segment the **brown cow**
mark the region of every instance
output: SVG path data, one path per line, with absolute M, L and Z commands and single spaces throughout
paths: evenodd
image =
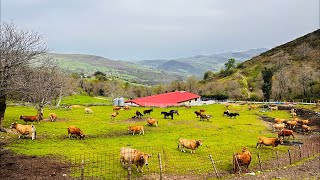
M 274 124 L 272 125 L 273 129 L 273 132 L 275 132 L 275 130 L 279 130 L 280 131 L 284 129 L 285 128 L 285 124 L 283 123 L 281 124 Z
M 285 120 L 286 119 L 275 118 L 275 123 L 278 124 L 282 124 Z
M 252 157 L 251 152 L 250 154 L 250 150 L 249 152 L 246 147 L 243 147 L 242 151 L 243 152 L 234 154 L 233 161 L 233 168 L 234 172 L 235 172 L 239 171 L 241 166 L 245 166 L 248 171 L 248 168 L 250 164 Z
M 120 114 L 118 112 L 114 112 L 112 113 L 111 114 L 111 119 L 115 119 L 116 116 Z
M 156 119 L 150 118 L 147 120 L 147 125 L 151 125 L 149 126 L 153 125 L 158 126 L 158 121 Z
M 144 164 L 147 168 L 148 166 L 148 160 L 151 156 L 152 155 L 143 152 L 136 149 L 126 148 L 128 147 L 122 147 L 120 150 L 120 161 L 125 169 L 126 167 L 127 169 L 126 164 L 128 164 L 131 160 L 131 164 L 132 164 L 136 165 L 137 169 L 137 172 L 141 172 L 143 173 L 142 169 Z
M 262 144 L 266 146 L 272 146 L 274 150 L 274 147 L 277 147 L 278 145 L 283 143 L 283 140 L 280 138 L 271 138 L 263 137 L 259 137 L 259 139 L 256 145 L 256 147 L 257 149 L 259 144 L 261 148 Z
M 306 133 L 310 131 L 312 129 L 310 127 L 306 125 L 302 125 L 302 129 L 304 133 Z
M 278 138 L 283 137 L 283 140 L 285 136 L 288 136 L 288 140 L 289 139 L 291 135 L 293 138 L 294 139 L 295 138 L 292 130 L 283 129 L 282 131 L 278 132 L 278 137 L 280 137 Z
M 126 105 L 124 106 L 124 110 L 131 110 L 130 106 Z
M 144 136 L 144 127 L 142 126 L 129 126 L 128 129 L 128 131 L 133 132 L 133 136 L 135 133 L 135 132 L 139 132 L 140 135 L 142 133 Z
M 71 136 L 75 134 L 76 135 L 80 137 L 80 139 L 83 139 L 85 136 L 85 134 L 78 128 L 74 126 L 70 126 L 67 128 L 68 132 L 69 138 L 71 138 Z
M 113 105 L 113 110 L 116 111 L 120 110 L 121 108 L 122 107 L 114 106 Z
M 197 115 L 197 119 L 201 114 L 201 112 L 197 111 L 195 111 L 193 112 Z
M 294 129 L 297 124 L 297 121 L 287 121 L 287 125 L 288 125 L 290 129 Z
M 52 113 L 50 113 L 49 116 L 49 118 L 52 122 L 57 120 L 57 118 L 58 118 L 56 114 Z
M 29 121 L 30 122 L 36 122 L 37 121 L 39 125 L 40 123 L 40 119 L 42 119 L 38 116 L 40 115 L 30 116 L 24 116 L 20 115 L 20 119 L 23 119 L 26 123 L 27 125 Z
M 298 120 L 298 122 L 302 125 L 308 125 L 309 124 L 309 120 Z
M 183 138 L 180 138 L 178 143 L 178 147 L 181 151 L 182 152 L 187 152 L 184 149 L 184 148 L 191 149 L 191 153 L 193 153 L 194 152 L 195 154 L 195 150 L 200 146 L 202 146 L 202 140 L 191 140 Z
M 34 125 L 25 125 L 19 124 L 16 122 L 14 123 L 12 123 L 10 127 L 11 128 L 13 128 L 17 130 L 21 135 L 19 135 L 19 139 L 21 136 L 22 135 L 31 135 L 31 139 L 34 140 L 36 137 L 36 129 Z
M 210 115 L 200 114 L 200 121 L 204 121 L 206 119 L 208 122 L 209 120 L 212 116 L 213 115 Z

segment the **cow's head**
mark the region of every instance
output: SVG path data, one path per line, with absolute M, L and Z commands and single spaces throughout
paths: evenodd
M 16 128 L 17 122 L 13 123 L 11 123 L 10 128 L 13 129 L 11 128 Z
M 198 146 L 202 146 L 202 140 L 196 140 L 196 145 Z
M 131 126 L 128 126 L 128 131 L 131 131 Z
M 144 154 L 146 153 L 140 155 L 140 161 L 144 163 L 142 165 L 144 164 L 147 168 L 148 166 L 148 159 L 151 158 L 152 155 L 150 154 Z

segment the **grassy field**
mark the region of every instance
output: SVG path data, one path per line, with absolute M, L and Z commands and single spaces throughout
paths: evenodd
M 166 158 L 166 171 L 179 172 L 184 173 L 186 165 L 192 167 L 193 161 L 173 161 L 178 157 L 182 159 L 192 159 L 196 157 L 199 162 L 206 161 L 209 153 L 223 162 L 218 168 L 225 169 L 231 169 L 232 153 L 240 151 L 244 145 L 252 152 L 257 152 L 266 157 L 273 152 L 271 147 L 264 147 L 260 149 L 255 148 L 256 143 L 259 136 L 277 137 L 267 127 L 265 123 L 258 119 L 258 115 L 262 115 L 272 117 L 289 118 L 289 113 L 285 111 L 261 112 L 257 109 L 249 111 L 246 105 L 237 105 L 228 107 L 231 111 L 241 113 L 234 119 L 222 115 L 226 109 L 225 105 L 217 104 L 186 109 L 181 107 L 177 108 L 154 108 L 150 115 L 144 116 L 142 120 L 138 119 L 131 119 L 136 110 L 142 111 L 148 108 L 138 107 L 133 107 L 130 111 L 120 110 L 119 115 L 115 120 L 110 119 L 110 115 L 113 111 L 111 106 L 92 106 L 93 114 L 84 114 L 84 107 L 70 109 L 44 109 L 44 117 L 47 118 L 51 112 L 56 113 L 60 119 L 56 122 L 44 121 L 40 125 L 36 124 L 37 132 L 37 139 L 33 141 L 29 139 L 17 139 L 17 135 L 11 135 L 13 141 L 6 147 L 17 153 L 29 155 L 42 156 L 53 155 L 66 157 L 70 157 L 81 154 L 118 154 L 121 147 L 128 146 L 139 149 L 146 149 L 146 147 L 151 147 L 148 153 L 153 153 L 152 163 L 149 166 L 157 166 L 156 154 L 159 149 L 165 152 Z M 19 119 L 19 115 L 36 115 L 36 110 L 31 107 L 8 107 L 5 116 L 4 126 L 7 127 L 13 122 L 25 123 Z M 196 154 L 182 153 L 177 148 L 177 141 L 180 137 L 192 139 L 199 139 L 203 140 L 203 145 L 196 152 Z M 83 130 L 86 135 L 85 140 L 79 140 L 74 138 L 69 139 L 67 133 L 67 128 L 70 124 L 78 127 Z M 145 135 L 132 135 L 127 131 L 129 125 L 144 125 L 145 127 Z M 209 122 L 205 121 L 200 121 L 193 112 L 200 109 L 205 109 L 207 114 L 213 115 Z M 177 109 L 180 114 L 172 119 L 164 119 L 160 112 L 172 110 L 170 109 Z M 159 122 L 159 126 L 146 126 L 146 117 L 151 117 L 156 118 Z M 200 172 L 206 172 L 213 169 L 209 166 L 198 167 Z M 124 171 L 118 160 L 115 168 L 119 171 Z M 281 151 L 286 151 L 288 147 L 282 146 L 276 148 Z M 87 101 L 82 100 L 83 105 L 87 103 Z M 67 104 L 72 102 L 69 98 Z M 79 100 L 75 104 L 81 104 Z

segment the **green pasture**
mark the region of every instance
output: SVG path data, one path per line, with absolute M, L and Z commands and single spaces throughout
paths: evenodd
M 139 149 L 144 149 L 153 155 L 150 166 L 156 168 L 157 164 L 157 153 L 160 152 L 165 156 L 166 172 L 175 172 L 184 173 L 189 169 L 185 167 L 193 167 L 195 157 L 198 163 L 203 162 L 209 165 L 197 166 L 199 173 L 212 171 L 212 167 L 208 158 L 208 154 L 212 154 L 213 158 L 219 160 L 217 165 L 218 169 L 231 170 L 232 154 L 240 151 L 244 145 L 253 153 L 260 153 L 262 158 L 267 158 L 275 153 L 271 147 L 264 147 L 260 149 L 255 148 L 256 143 L 259 136 L 276 137 L 269 128 L 268 124 L 259 120 L 259 115 L 283 118 L 290 118 L 289 111 L 284 111 L 260 112 L 261 109 L 248 110 L 247 105 L 239 105 L 229 106 L 230 112 L 237 112 L 241 115 L 232 119 L 222 115 L 226 108 L 224 105 L 218 104 L 213 105 L 197 106 L 187 109 L 182 107 L 164 108 L 154 108 L 150 115 L 143 116 L 143 119 L 130 119 L 134 115 L 136 110 L 142 111 L 149 108 L 139 107 L 132 107 L 131 110 L 120 110 L 118 115 L 115 120 L 110 119 L 110 115 L 113 111 L 111 106 L 92 106 L 93 114 L 84 114 L 84 107 L 69 109 L 58 108 L 54 109 L 45 108 L 44 113 L 44 118 L 48 118 L 49 113 L 56 113 L 59 119 L 57 122 L 43 121 L 40 125 L 36 124 L 37 134 L 37 139 L 33 141 L 29 139 L 18 139 L 16 135 L 11 135 L 13 141 L 6 147 L 17 153 L 36 156 L 45 156 L 50 155 L 66 157 L 67 158 L 82 154 L 115 154 L 118 156 L 120 148 L 126 146 Z M 31 107 L 22 107 L 8 107 L 5 115 L 4 126 L 9 127 L 11 122 L 25 123 L 19 119 L 19 115 L 36 115 L 36 110 Z M 185 153 L 180 152 L 177 148 L 177 142 L 180 137 L 192 139 L 199 139 L 203 140 L 203 146 L 199 147 L 195 154 L 190 154 L 190 149 Z M 69 139 L 67 133 L 67 127 L 71 125 L 78 126 L 87 136 L 82 140 L 74 138 Z M 144 125 L 146 134 L 142 135 L 137 134 L 133 136 L 127 129 L 131 125 Z M 207 114 L 214 115 L 209 121 L 200 121 L 193 112 L 200 109 L 205 109 Z M 175 115 L 173 120 L 164 118 L 160 113 L 173 109 L 178 109 L 180 116 Z M 160 122 L 158 127 L 145 125 L 148 116 L 155 118 Z M 120 172 L 125 172 L 117 159 L 114 167 Z M 284 146 L 278 146 L 277 150 L 285 152 L 288 147 Z

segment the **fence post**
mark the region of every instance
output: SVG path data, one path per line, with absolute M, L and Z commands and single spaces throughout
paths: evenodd
M 128 171 L 128 175 L 127 179 L 130 180 L 131 180 L 132 169 L 132 165 L 131 158 L 129 155 L 128 162 L 128 169 L 127 167 Z
M 306 147 L 307 157 L 310 158 L 309 151 L 309 146 L 307 144 Z
M 280 167 L 279 162 L 279 160 L 278 151 L 276 151 L 277 164 L 278 168 Z
M 163 176 L 162 171 L 162 164 L 161 155 L 162 154 L 158 153 L 159 166 L 160 172 L 160 180 L 162 180 Z
M 241 169 L 239 163 L 238 162 L 238 158 L 237 160 L 236 155 L 234 152 L 233 157 L 234 161 L 233 159 L 234 167 L 234 171 L 236 172 L 236 168 L 237 167 L 239 170 L 239 175 L 241 173 Z M 235 167 L 235 166 L 236 163 L 236 165 L 237 166 Z
M 84 161 L 82 158 L 81 167 L 81 174 L 80 179 L 83 180 L 84 178 Z
M 290 150 L 288 150 L 289 162 L 291 166 L 292 163 Z
M 313 156 L 315 156 L 314 145 L 314 143 L 312 143 L 312 148 Z
M 300 159 L 299 160 L 303 159 L 302 158 L 301 145 L 299 145 L 299 155 Z
M 210 159 L 212 164 L 217 178 L 219 178 L 219 176 L 217 170 L 215 166 L 214 161 L 211 154 L 209 154 Z
M 259 165 L 260 167 L 260 171 L 262 171 L 262 166 L 260 158 L 260 154 L 258 154 Z

